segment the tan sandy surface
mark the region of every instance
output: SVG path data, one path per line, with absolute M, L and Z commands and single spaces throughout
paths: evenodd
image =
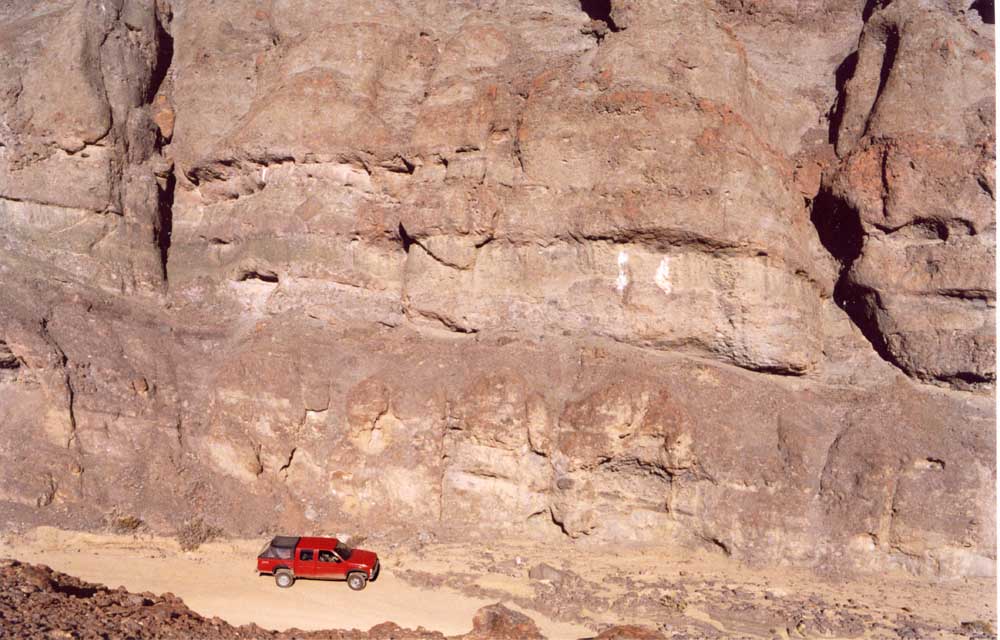
M 47 565 L 59 571 L 112 587 L 123 586 L 134 592 L 174 593 L 201 615 L 219 617 L 235 625 L 253 622 L 264 628 L 283 630 L 294 627 L 306 630 L 333 628 L 367 628 L 388 620 L 412 629 L 419 626 L 449 634 L 468 633 L 475 610 L 496 600 L 468 597 L 447 588 L 428 589 L 412 586 L 396 577 L 388 561 L 376 581 L 360 592 L 351 591 L 344 583 L 301 580 L 289 589 L 278 589 L 270 577 L 257 577 L 255 558 L 264 541 L 231 540 L 208 543 L 192 552 L 183 552 L 174 540 L 147 536 L 123 536 L 70 532 L 40 526 L 18 542 L 5 541 L 2 556 Z M 559 623 L 529 612 L 545 633 L 554 638 L 586 635 L 587 629 L 577 624 Z
M 380 579 L 359 593 L 339 582 L 299 581 L 289 590 L 278 589 L 270 578 L 256 576 L 255 559 L 263 540 L 231 540 L 209 543 L 192 552 L 183 552 L 173 540 L 148 536 L 123 536 L 62 531 L 43 527 L 18 537 L 6 536 L 2 555 L 42 564 L 87 580 L 134 591 L 173 592 L 197 612 L 236 624 L 252 622 L 270 629 L 366 628 L 388 620 L 409 628 L 421 626 L 451 634 L 466 633 L 477 608 L 500 601 L 531 616 L 547 636 L 554 639 L 587 637 L 608 623 L 638 623 L 668 631 L 686 631 L 694 637 L 796 638 L 801 637 L 846 638 L 980 638 L 995 637 L 996 585 L 994 578 L 938 580 L 901 574 L 826 576 L 801 569 L 750 569 L 720 555 L 673 550 L 608 550 L 569 545 L 496 544 L 487 549 L 475 544 L 432 544 L 386 550 L 365 544 L 380 554 L 384 566 Z M 571 575 L 565 582 L 530 580 L 527 569 L 543 561 Z

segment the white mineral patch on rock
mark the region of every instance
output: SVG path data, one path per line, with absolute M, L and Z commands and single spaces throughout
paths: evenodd
M 629 282 L 629 278 L 627 272 L 628 258 L 628 253 L 624 251 L 620 251 L 617 260 L 619 273 L 616 282 L 616 290 L 622 295 Z
M 672 293 L 672 284 L 670 278 L 670 260 L 669 256 L 665 256 L 661 261 L 655 273 L 654 280 L 657 286 L 667 294 Z

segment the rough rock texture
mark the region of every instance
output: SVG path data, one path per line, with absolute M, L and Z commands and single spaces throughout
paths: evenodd
M 840 99 L 834 132 L 839 163 L 824 182 L 825 208 L 816 212 L 827 229 L 827 243 L 845 265 L 842 280 L 845 306 L 882 356 L 917 379 L 949 383 L 959 388 L 995 380 L 995 142 L 993 27 L 981 24 L 980 15 L 971 10 L 961 22 L 950 19 L 949 6 L 934 7 L 921 2 L 899 1 L 873 13 L 862 32 L 856 56 L 847 62 L 855 68 Z
M 154 531 L 170 532 L 197 518 L 231 533 L 389 529 L 614 542 L 675 541 L 754 560 L 967 574 L 995 573 L 993 6 L 936 0 L 768 2 L 751 0 L 474 2 L 107 1 L 81 2 L 10 2 L 0 9 L 0 517 L 8 528 L 39 522 L 96 528 L 112 513 L 141 519 Z

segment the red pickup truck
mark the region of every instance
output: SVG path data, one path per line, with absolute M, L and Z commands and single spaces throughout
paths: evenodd
M 276 536 L 266 545 L 257 558 L 257 575 L 273 575 L 277 586 L 283 588 L 291 587 L 298 578 L 333 580 L 346 580 L 352 590 L 363 590 L 368 582 L 376 580 L 381 569 L 376 553 L 360 549 L 351 549 L 336 538 Z

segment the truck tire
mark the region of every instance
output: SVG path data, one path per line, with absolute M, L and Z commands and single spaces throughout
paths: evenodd
M 290 588 L 294 583 L 295 579 L 293 574 L 288 569 L 281 569 L 275 572 L 275 583 L 280 588 Z
M 349 573 L 347 580 L 348 585 L 352 590 L 359 591 L 364 589 L 367 583 L 367 577 L 362 573 L 358 572 Z

